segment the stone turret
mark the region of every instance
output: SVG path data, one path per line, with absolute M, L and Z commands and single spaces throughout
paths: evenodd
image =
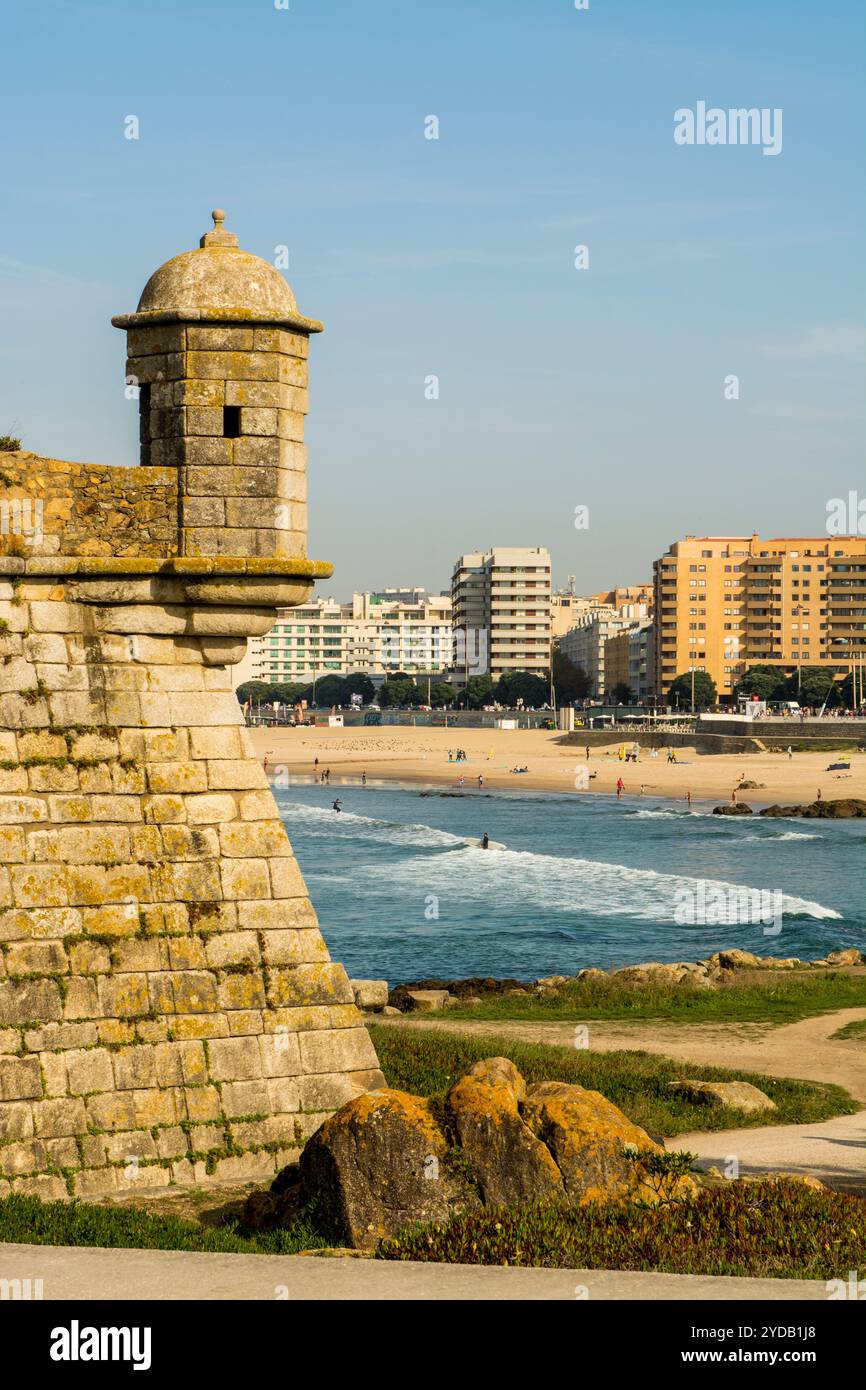
M 290 289 L 273 267 L 239 250 L 215 213 L 215 230 L 150 278 L 136 314 L 113 320 L 130 331 L 129 373 L 142 382 L 142 465 L 100 467 L 4 452 L 0 472 L 0 518 L 28 517 L 27 528 L 0 528 L 0 1189 L 86 1197 L 124 1188 L 267 1177 L 291 1159 L 332 1109 L 383 1079 L 343 967 L 332 960 L 233 689 L 231 667 L 243 658 L 248 637 L 269 630 L 278 608 L 303 602 L 332 566 L 305 558 L 303 421 L 308 337 L 321 326 L 298 315 Z
M 194 556 L 235 555 L 304 555 L 306 534 L 306 455 L 303 441 L 307 399 L 307 363 L 310 335 L 322 331 L 322 324 L 299 313 L 290 287 L 273 265 L 239 248 L 237 237 L 225 228 L 223 210 L 213 211 L 214 229 L 202 236 L 199 248 L 175 256 L 155 271 L 145 286 L 135 313 L 113 317 L 113 324 L 128 331 L 127 378 L 139 386 L 141 462 L 179 470 L 179 554 Z

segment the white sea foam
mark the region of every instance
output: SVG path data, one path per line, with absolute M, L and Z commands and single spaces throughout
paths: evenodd
M 770 833 L 744 836 L 741 843 L 752 843 L 773 844 L 788 841 L 799 841 L 819 839 L 823 839 L 822 834 L 790 831 L 779 834 Z
M 469 843 L 469 837 L 463 837 L 431 827 L 423 823 L 407 824 L 380 819 L 345 811 L 338 813 L 330 807 L 319 807 L 279 801 L 280 814 L 290 833 L 293 824 L 303 828 L 304 834 L 316 838 L 333 838 L 338 835 L 351 838 L 405 846 L 426 847 L 447 847 L 464 846 Z
M 493 855 L 467 847 L 433 857 L 414 857 L 389 866 L 389 875 L 395 884 L 417 885 L 419 891 L 462 897 L 482 895 L 500 910 L 511 904 L 529 904 L 540 910 L 575 912 L 598 918 L 627 916 L 646 921 L 671 921 L 684 892 L 692 891 L 698 899 L 701 883 L 705 894 L 716 893 L 741 895 L 754 891 L 745 885 L 634 868 L 618 864 L 508 850 Z M 782 915 L 837 919 L 841 915 L 829 907 L 781 892 L 778 901 Z M 354 873 L 372 879 L 382 874 L 377 865 L 359 866 Z
M 414 855 L 388 863 L 388 878 L 396 884 L 417 885 L 426 892 L 487 897 L 500 910 L 510 902 L 528 903 L 542 909 L 581 912 L 592 917 L 628 916 L 647 921 L 670 921 L 683 894 L 703 883 L 705 892 L 746 893 L 751 886 L 583 859 L 504 849 L 493 855 L 477 847 L 477 838 L 460 836 L 420 823 L 406 824 L 349 812 L 335 813 L 332 809 L 280 801 L 280 812 L 291 836 L 293 825 L 303 829 L 305 837 L 355 840 L 415 849 L 438 849 L 447 851 L 436 855 Z M 780 893 L 780 911 L 787 916 L 806 915 L 819 919 L 839 919 L 837 911 L 797 896 Z M 785 839 L 814 838 L 810 833 L 790 831 L 777 835 L 769 832 L 744 838 L 770 844 Z M 353 877 L 380 880 L 382 871 L 380 864 L 354 864 Z M 672 816 L 703 813 L 649 811 L 636 814 Z

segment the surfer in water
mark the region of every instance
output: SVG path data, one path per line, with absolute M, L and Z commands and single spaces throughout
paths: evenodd
M 480 847 L 483 849 L 489 849 L 489 834 L 486 832 L 482 835 Z
M 339 798 L 334 800 L 333 805 L 333 810 L 339 813 L 342 811 L 342 806 Z

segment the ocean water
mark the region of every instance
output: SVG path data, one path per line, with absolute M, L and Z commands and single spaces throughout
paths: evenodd
M 299 784 L 273 790 L 333 956 L 356 978 L 387 978 L 391 984 L 431 976 L 495 975 L 525 978 L 647 961 L 693 960 L 733 946 L 765 955 L 817 958 L 836 946 L 866 947 L 866 825 L 861 821 L 842 822 L 716 817 L 709 805 L 690 808 L 656 799 L 502 792 L 445 797 L 410 787 Z M 742 906 L 744 889 L 781 895 Z M 485 832 L 505 849 L 484 851 L 472 843 Z M 342 800 L 342 814 L 331 809 L 335 796 Z

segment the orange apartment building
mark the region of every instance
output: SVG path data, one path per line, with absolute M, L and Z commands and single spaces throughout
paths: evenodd
M 762 539 L 754 535 L 746 537 L 690 536 L 673 544 L 654 565 L 654 666 L 656 695 L 663 700 L 674 678 L 690 671 L 705 671 L 714 679 L 720 701 L 730 702 L 735 684 L 751 665 L 774 664 L 789 673 L 806 666 L 825 666 L 843 678 L 866 659 L 866 537 L 846 536 Z

